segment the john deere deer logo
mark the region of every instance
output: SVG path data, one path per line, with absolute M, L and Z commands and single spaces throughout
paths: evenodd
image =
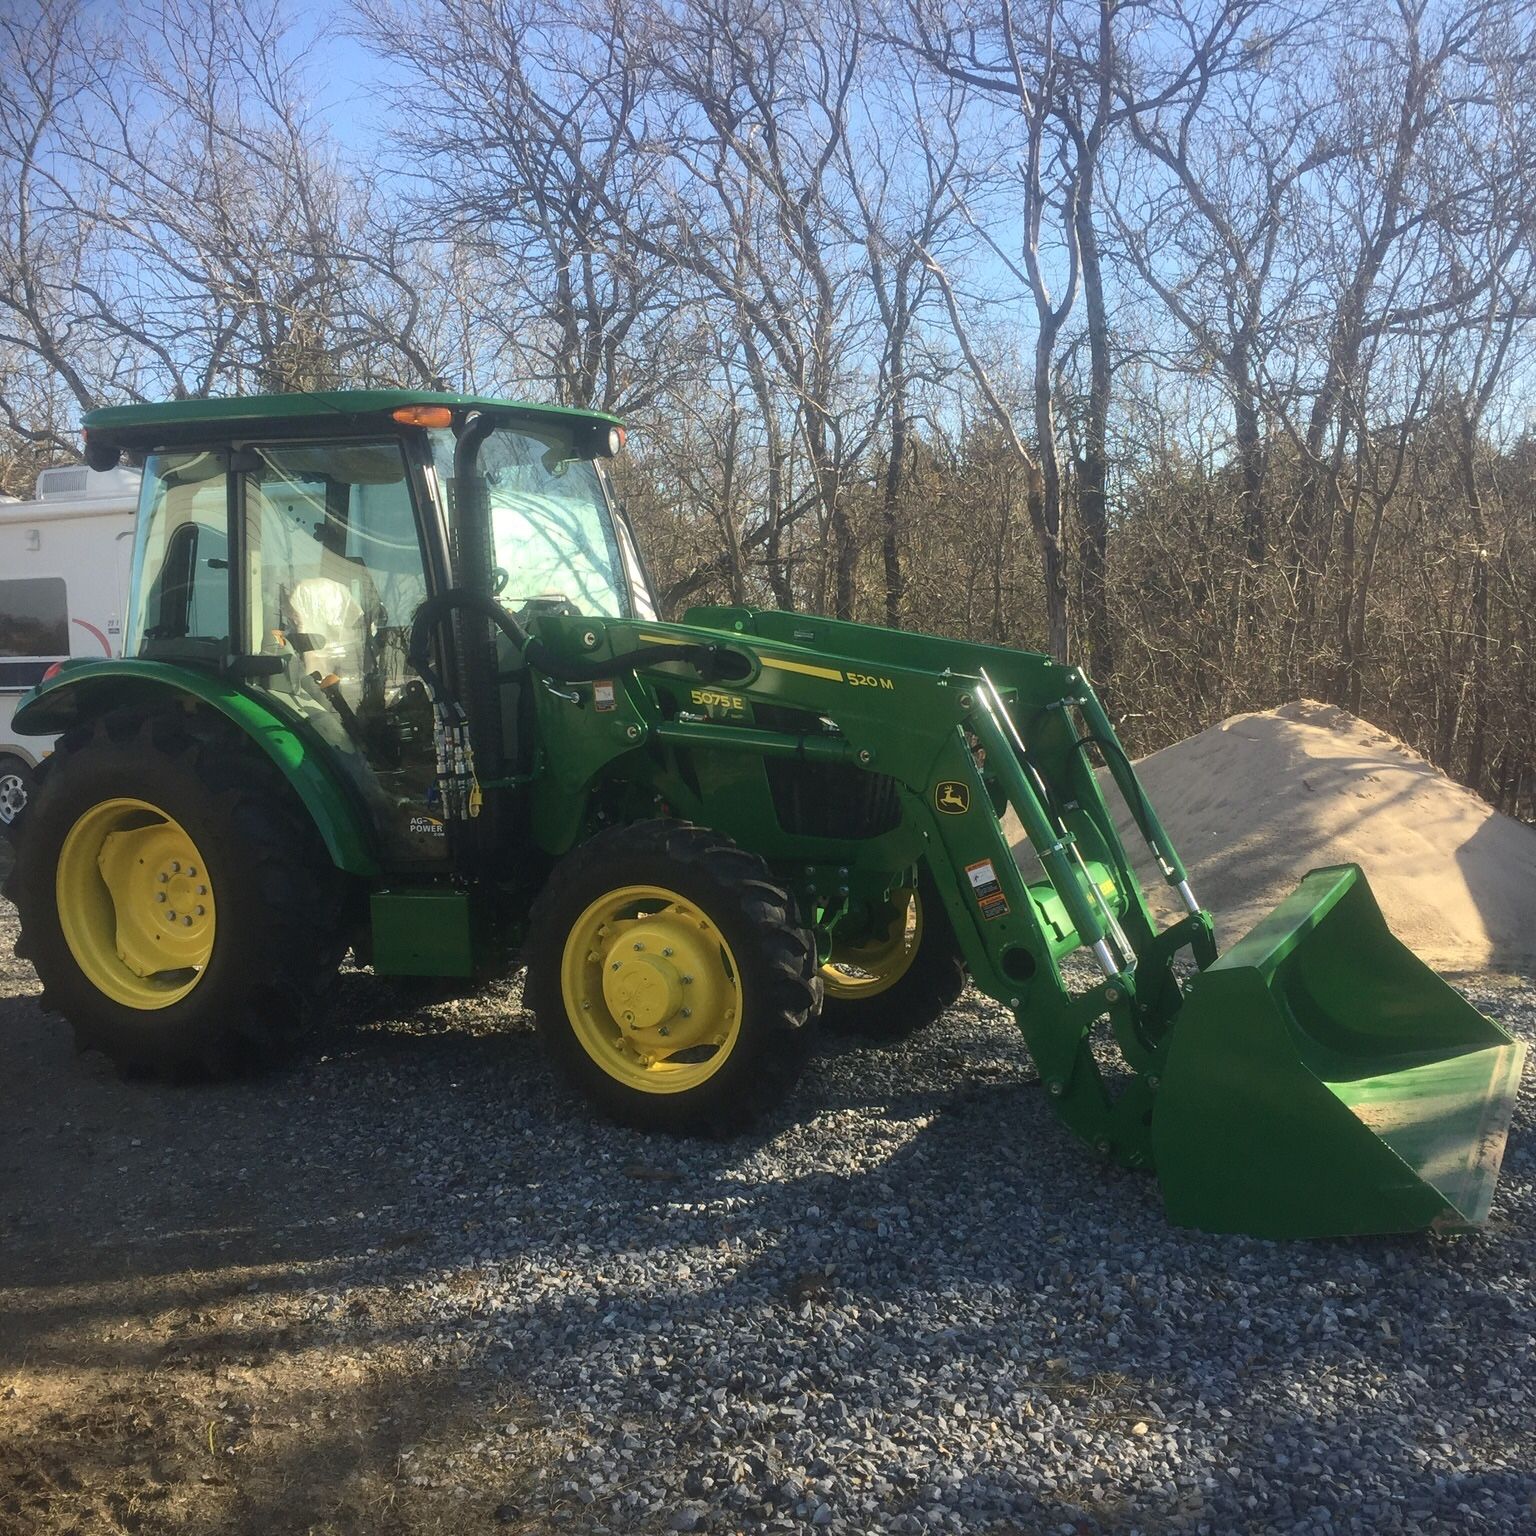
M 935 787 L 935 805 L 939 811 L 951 814 L 962 814 L 969 810 L 969 789 L 965 783 L 954 781 L 942 781 Z

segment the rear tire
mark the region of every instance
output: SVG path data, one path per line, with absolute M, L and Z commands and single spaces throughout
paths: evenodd
M 653 820 L 600 832 L 557 864 L 529 917 L 525 995 L 549 1054 L 566 1079 L 607 1116 L 644 1130 L 721 1135 L 737 1132 L 788 1095 L 810 1054 L 821 991 L 812 936 L 795 918 L 790 899 L 763 862 L 716 832 L 676 820 Z
M 967 968 L 939 894 L 925 877 L 909 895 L 916 926 L 915 940 L 904 950 L 895 948 L 867 967 L 869 952 L 835 950 L 821 970 L 825 988 L 823 1026 L 833 1032 L 862 1037 L 875 1043 L 895 1043 L 932 1024 L 957 1002 L 967 982 Z M 906 910 L 897 916 L 904 926 L 910 921 Z
M 126 1075 L 180 1080 L 232 1075 L 284 1055 L 317 1019 L 346 943 L 342 921 L 344 887 L 309 818 L 257 747 L 220 719 L 171 712 L 110 715 L 66 737 L 39 774 L 6 890 L 18 907 L 22 927 L 16 953 L 32 961 L 43 984 L 43 1007 L 68 1018 L 80 1049 L 99 1049 Z

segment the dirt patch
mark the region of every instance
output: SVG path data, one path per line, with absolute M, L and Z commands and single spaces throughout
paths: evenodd
M 0 1334 L 4 1386 L 0 1386 L 0 1530 L 8 1533 L 433 1532 L 464 1529 L 466 1513 L 505 1529 L 528 1529 L 513 1500 L 520 1467 L 508 1465 L 487 1488 L 483 1470 L 459 1454 L 465 1442 L 502 1434 L 518 1413 L 515 1404 L 488 1405 L 474 1382 L 424 1370 L 400 1346 L 359 1347 L 325 1337 L 294 1297 L 246 1295 L 241 1272 L 178 1276 L 159 1285 L 127 1284 L 50 1294 L 45 1308 L 13 1310 Z
M 0 1027 L 6 1054 L 0 1112 L 0 1536 L 59 1533 L 199 1536 L 545 1530 L 529 1492 L 549 1454 L 537 1414 L 515 1382 L 486 1369 L 484 1352 L 421 1339 L 420 1319 L 396 1296 L 389 1277 L 423 1261 L 431 1235 L 398 1216 L 395 1199 L 411 1170 L 379 1155 L 384 1112 L 350 1132 L 328 1103 L 365 1027 L 345 1021 L 310 1069 L 254 1083 L 181 1090 L 118 1082 L 99 1058 L 74 1056 L 65 1026 L 38 1013 L 31 969 L 10 957 L 15 931 L 11 906 L 0 901 Z M 438 1049 L 451 1080 L 467 1037 L 446 1037 Z M 372 982 L 355 978 L 360 1003 Z

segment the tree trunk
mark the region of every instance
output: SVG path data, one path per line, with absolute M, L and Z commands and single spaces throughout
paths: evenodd
M 891 353 L 890 445 L 882 492 L 882 550 L 884 585 L 885 623 L 892 629 L 901 629 L 904 591 L 899 542 L 900 503 L 904 487 L 909 429 L 904 368 L 904 335 L 899 331 L 892 335 Z
M 1039 460 L 1039 485 L 1031 484 L 1032 518 L 1039 532 L 1042 553 L 1048 653 L 1064 665 L 1070 660 L 1070 602 L 1061 532 L 1061 477 L 1051 389 L 1051 364 L 1055 333 L 1043 325 L 1036 348 L 1034 388 L 1034 412 Z
M 1472 571 L 1468 631 L 1468 703 L 1470 718 L 1468 751 L 1464 782 L 1479 793 L 1484 787 L 1489 708 L 1489 671 L 1491 648 L 1489 624 L 1490 594 L 1488 531 L 1476 474 L 1476 420 L 1469 414 L 1463 417 L 1459 437 L 1458 458 L 1464 494 L 1476 544 Z
M 1108 531 L 1106 486 L 1107 466 L 1107 424 L 1111 387 L 1111 365 L 1099 246 L 1089 198 L 1085 191 L 1078 200 L 1076 221 L 1090 350 L 1090 384 L 1083 451 L 1078 473 L 1079 552 L 1089 672 L 1102 697 L 1109 697 L 1114 659 L 1107 598 Z

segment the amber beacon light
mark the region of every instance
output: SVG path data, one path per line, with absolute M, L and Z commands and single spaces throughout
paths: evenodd
M 448 428 L 452 422 L 452 410 L 446 406 L 426 404 L 414 404 L 397 408 L 391 413 L 394 420 L 400 424 L 428 428 Z

